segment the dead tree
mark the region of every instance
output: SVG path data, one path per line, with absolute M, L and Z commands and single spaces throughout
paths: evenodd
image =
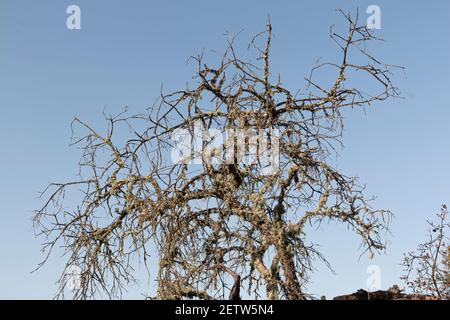
M 337 46 L 337 61 L 324 62 L 313 68 L 303 91 L 290 92 L 270 68 L 272 27 L 269 22 L 266 30 L 251 40 L 248 50 L 256 53 L 256 61 L 241 59 L 233 38 L 217 64 L 208 64 L 202 55 L 191 58 L 197 67 L 194 84 L 185 89 L 168 94 L 161 93 L 161 99 L 145 114 L 130 116 L 125 112 L 115 116 L 106 116 L 109 126 L 106 133 L 101 133 L 79 119 L 73 121 L 87 132 L 73 142 L 83 150 L 79 180 L 51 185 L 44 193 L 47 200 L 35 216 L 36 231 L 45 239 L 43 250 L 49 255 L 55 246 L 62 245 L 67 251 L 67 264 L 81 267 L 81 286 L 75 292 L 75 298 L 90 298 L 101 292 L 116 298 L 128 282 L 133 281 L 133 258 L 149 263 L 148 250 L 155 245 L 158 250 L 158 264 L 149 266 L 149 272 L 157 275 L 157 299 L 175 299 L 190 298 L 211 299 L 231 297 L 236 300 L 244 292 L 254 298 L 265 296 L 270 299 L 305 299 L 308 295 L 303 291 L 315 259 L 327 261 L 308 240 L 306 227 L 332 221 L 340 222 L 361 237 L 364 247 L 371 252 L 384 249 L 382 237 L 389 219 L 389 211 L 372 209 L 356 176 L 351 178 L 334 169 L 329 159 L 341 147 L 342 109 L 361 107 L 399 95 L 390 78 L 390 66 L 382 63 L 366 51 L 366 44 L 377 39 L 366 26 L 358 24 L 358 17 L 342 13 L 349 28 L 342 34 L 330 28 L 330 36 Z M 268 150 L 279 151 L 275 171 L 262 174 L 262 163 L 245 161 L 235 154 L 225 162 L 225 148 L 208 148 L 208 137 L 203 141 L 201 150 L 173 163 L 170 156 L 175 146 L 174 137 L 181 132 L 191 138 L 195 136 L 196 125 L 205 130 L 242 130 L 262 132 L 269 139 Z M 71 201 L 78 198 L 75 190 L 81 190 L 82 196 L 76 207 L 67 210 L 62 199 L 70 188 Z M 354 76 L 362 76 L 373 83 L 363 90 L 352 85 L 348 80 Z M 316 70 L 326 69 L 335 79 L 328 84 L 315 81 Z M 242 147 L 248 154 L 251 144 L 245 138 L 243 143 L 233 145 L 233 151 Z M 123 135 L 116 131 L 129 129 L 131 137 L 123 141 Z M 66 284 L 61 280 L 59 294 L 63 293 Z M 200 159 L 199 164 L 191 165 L 193 158 Z M 276 140 L 272 128 L 279 133 Z
M 450 223 L 448 217 L 448 210 L 446 205 L 443 205 L 439 214 L 437 214 L 437 222 L 427 221 L 430 228 L 428 234 L 428 238 L 427 242 L 420 244 L 416 250 L 405 254 L 402 263 L 405 273 L 402 277 L 406 284 L 413 294 L 427 296 L 442 300 L 450 300 L 450 248 L 449 235 Z

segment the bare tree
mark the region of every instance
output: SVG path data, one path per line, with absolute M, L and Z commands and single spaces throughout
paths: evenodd
M 387 230 L 389 211 L 372 209 L 357 178 L 346 176 L 334 169 L 329 160 L 341 145 L 342 123 L 341 109 L 361 107 L 399 95 L 390 78 L 390 66 L 382 63 L 366 51 L 366 45 L 377 38 L 354 17 L 341 11 L 349 28 L 342 34 L 330 28 L 330 37 L 336 43 L 339 53 L 338 61 L 317 64 L 306 81 L 306 90 L 293 93 L 284 86 L 279 77 L 274 77 L 270 65 L 272 27 L 269 22 L 266 30 L 253 38 L 248 48 L 249 52 L 256 52 L 256 61 L 240 59 L 233 37 L 216 66 L 206 63 L 202 54 L 191 59 L 197 67 L 194 86 L 168 94 L 161 93 L 161 99 L 145 114 L 130 116 L 125 112 L 115 116 L 106 116 L 109 124 L 106 133 L 101 133 L 79 119 L 73 121 L 87 132 L 73 142 L 83 150 L 80 166 L 80 179 L 72 182 L 51 184 L 44 194 L 47 200 L 35 217 L 36 228 L 45 239 L 43 250 L 49 255 L 54 247 L 61 243 L 67 254 L 67 266 L 76 265 L 81 267 L 81 286 L 75 293 L 75 298 L 90 298 L 103 291 L 111 297 L 119 296 L 127 283 L 133 281 L 133 258 L 149 264 L 148 249 L 156 245 L 158 252 L 158 265 L 148 265 L 150 272 L 157 272 L 157 299 L 199 298 L 204 299 L 242 298 L 242 288 L 250 298 L 265 296 L 270 299 L 304 299 L 308 297 L 304 289 L 315 260 L 327 261 L 308 240 L 305 227 L 333 221 L 341 223 L 360 236 L 364 247 L 371 252 L 383 249 L 382 233 Z M 177 148 L 176 140 L 181 131 L 184 137 L 195 138 L 196 125 L 203 130 L 262 132 L 256 146 L 260 148 L 263 135 L 268 141 L 268 151 L 279 151 L 274 172 L 263 172 L 261 162 L 247 162 L 234 151 L 226 162 L 226 148 L 212 148 L 212 137 L 205 138 L 199 151 L 173 163 L 169 155 Z M 70 190 L 81 190 L 82 198 L 76 207 L 68 210 L 63 205 L 63 197 Z M 315 82 L 315 72 L 326 68 L 335 78 L 329 85 Z M 372 81 L 366 91 L 353 86 L 349 79 L 358 76 L 366 77 L 364 81 Z M 247 137 L 241 145 L 232 137 L 231 150 L 243 149 L 247 155 L 252 145 Z M 125 141 L 115 132 L 129 128 L 131 137 Z M 65 284 L 63 276 L 60 281 L 60 295 L 64 292 Z M 199 165 L 191 165 L 192 159 L 200 159 Z
M 439 214 L 436 214 L 437 222 L 428 221 L 429 226 L 428 241 L 419 245 L 416 251 L 405 254 L 402 263 L 405 273 L 402 278 L 414 294 L 425 295 L 431 296 L 439 299 L 446 300 L 450 299 L 450 251 L 449 234 L 450 223 L 448 220 L 448 210 L 446 205 L 443 205 Z

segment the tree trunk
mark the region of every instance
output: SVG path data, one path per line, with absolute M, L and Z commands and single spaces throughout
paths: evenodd
M 287 247 L 287 241 L 283 241 L 281 246 L 277 246 L 277 250 L 280 261 L 283 271 L 285 279 L 285 285 L 284 285 L 286 293 L 287 299 L 292 300 L 303 300 L 305 299 L 301 291 L 300 285 L 297 277 L 294 263 L 292 259 L 292 255 L 288 252 Z

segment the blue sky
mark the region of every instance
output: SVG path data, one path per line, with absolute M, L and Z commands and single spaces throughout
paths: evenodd
M 387 41 L 379 44 L 372 50 L 386 62 L 406 66 L 406 73 L 398 72 L 394 79 L 404 98 L 376 104 L 364 111 L 356 110 L 346 113 L 344 147 L 338 160 L 340 168 L 349 175 L 357 174 L 367 185 L 368 193 L 377 196 L 374 206 L 392 210 L 395 215 L 391 228 L 390 244 L 386 254 L 369 261 L 366 256 L 359 258 L 358 244 L 351 233 L 337 226 L 324 227 L 312 235 L 334 267 L 336 274 L 325 271 L 320 266 L 310 287 L 311 292 L 331 296 L 366 287 L 367 266 L 374 264 L 380 267 L 382 288 L 399 282 L 401 254 L 425 239 L 426 220 L 439 210 L 441 203 L 450 203 L 449 185 L 450 177 L 449 83 L 450 59 L 450 2 L 446 1 L 233 1 L 128 1 L 44 0 L 38 1 L 0 0 L 0 298 L 51 298 L 56 290 L 55 283 L 64 261 L 56 254 L 41 271 L 30 274 L 43 257 L 39 252 L 40 242 L 34 238 L 31 221 L 32 211 L 41 204 L 37 194 L 51 181 L 63 181 L 73 178 L 77 172 L 78 150 L 68 147 L 70 136 L 70 123 L 75 115 L 95 126 L 102 126 L 102 111 L 105 107 L 112 112 L 127 106 L 137 113 L 152 104 L 158 95 L 161 84 L 168 90 L 183 87 L 191 78 L 195 67 L 186 63 L 188 57 L 209 49 L 222 50 L 225 43 L 224 32 L 236 33 L 244 29 L 241 42 L 262 30 L 269 13 L 274 29 L 272 56 L 272 69 L 282 75 L 283 82 L 291 89 L 304 87 L 304 78 L 318 57 L 333 57 L 337 50 L 328 37 L 330 24 L 343 25 L 344 21 L 333 9 L 355 10 L 358 6 L 363 19 L 368 5 L 375 4 L 381 7 L 382 29 L 375 32 Z M 80 5 L 82 15 L 81 30 L 67 30 L 66 25 L 66 8 L 72 4 Z M 146 290 L 144 286 L 131 288 L 126 298 L 141 298 L 140 293 Z

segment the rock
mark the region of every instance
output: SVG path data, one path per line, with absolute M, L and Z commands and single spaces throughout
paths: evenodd
M 337 296 L 332 300 L 436 300 L 436 298 L 432 296 L 427 295 L 409 294 L 404 294 L 398 285 L 394 285 L 387 290 L 380 290 L 371 292 L 361 289 L 358 290 L 354 293 L 346 295 Z

